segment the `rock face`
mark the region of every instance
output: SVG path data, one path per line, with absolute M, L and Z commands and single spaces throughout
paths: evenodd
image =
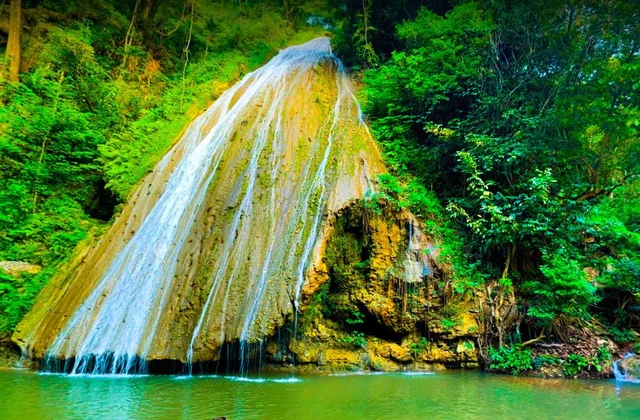
M 109 231 L 99 241 L 81 251 L 65 270 L 44 289 L 33 309 L 18 326 L 13 338 L 31 358 L 68 362 L 51 368 L 94 373 L 132 373 L 146 370 L 146 361 L 173 360 L 185 363 L 218 360 L 224 343 L 240 343 L 240 360 L 254 343 L 273 333 L 302 301 L 302 286 L 324 269 L 315 265 L 320 261 L 329 232 L 326 221 L 348 204 L 361 198 L 374 187 L 377 174 L 386 172 L 377 147 L 360 118 L 359 106 L 338 60 L 330 53 L 329 40 L 324 37 L 286 50 L 225 93 L 206 113 L 199 117 L 137 189 Z
M 2 337 L 0 337 L 0 368 L 14 368 L 19 365 L 20 357 L 15 345 Z
M 388 371 L 410 369 L 433 370 L 448 367 L 478 368 L 478 356 L 476 345 L 478 326 L 475 318 L 464 304 L 445 304 L 447 296 L 441 284 L 446 282 L 446 272 L 439 266 L 437 247 L 422 230 L 419 221 L 406 211 L 394 210 L 382 203 L 379 212 L 371 211 L 368 205 L 358 202 L 346 207 L 336 214 L 328 225 L 331 231 L 330 237 L 313 274 L 304 288 L 306 306 L 298 321 L 297 335 L 293 340 L 283 342 L 286 349 L 272 341 L 267 348 L 267 354 L 272 362 L 282 362 L 282 356 L 291 350 L 299 369 L 344 370 L 367 369 Z
M 40 266 L 21 261 L 0 261 L 0 270 L 4 271 L 7 274 L 13 276 L 19 276 L 22 274 L 35 274 L 39 273 L 43 269 Z
M 138 373 L 169 360 L 177 366 L 203 366 L 222 360 L 244 371 L 255 357 L 254 353 L 267 354 L 270 361 L 358 368 L 398 369 L 411 364 L 436 366 L 474 364 L 473 319 L 450 311 L 440 281 L 446 279 L 437 262 L 437 250 L 414 216 L 403 210 L 372 211 L 362 205 L 367 192 L 375 189 L 377 176 L 386 172 L 379 150 L 360 117 L 359 105 L 339 61 L 331 54 L 328 39 L 322 38 L 284 50 L 264 67 L 250 74 L 220 97 L 213 106 L 191 124 L 183 136 L 138 187 L 108 232 L 98 241 L 83 247 L 72 261 L 44 289 L 32 310 L 18 326 L 13 337 L 28 357 L 45 362 L 46 369 L 85 373 Z M 273 341 L 285 331 L 293 331 L 285 341 Z

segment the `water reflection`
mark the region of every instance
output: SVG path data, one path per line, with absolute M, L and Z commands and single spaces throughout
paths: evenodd
M 226 416 L 231 419 L 276 418 L 321 419 L 356 418 L 404 419 L 425 418 L 519 418 L 523 419 L 554 418 L 640 418 L 640 387 L 632 384 L 618 385 L 613 381 L 550 380 L 481 374 L 476 372 L 442 372 L 424 375 L 397 373 L 336 376 L 304 376 L 297 378 L 266 375 L 250 382 L 244 378 L 217 376 L 198 377 L 158 376 L 125 378 L 56 376 L 14 371 L 1 371 L 0 386 L 4 394 L 0 401 L 0 418 L 155 418 L 209 419 L 218 416 Z

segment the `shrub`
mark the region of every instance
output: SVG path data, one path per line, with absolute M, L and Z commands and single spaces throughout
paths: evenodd
M 615 326 L 612 326 L 607 329 L 608 334 L 615 342 L 624 344 L 632 342 L 636 340 L 636 336 L 632 330 L 628 328 Z
M 535 369 L 539 369 L 543 366 L 551 366 L 560 364 L 561 360 L 557 356 L 549 354 L 541 354 L 533 359 L 533 365 Z
M 591 359 L 591 365 L 599 372 L 601 372 L 603 365 L 606 365 L 610 363 L 612 359 L 612 356 L 607 347 L 608 346 L 602 345 L 604 346 L 599 347 L 597 351 L 595 356 Z
M 419 341 L 417 342 L 411 343 L 409 344 L 409 348 L 412 354 L 416 357 L 423 353 L 428 347 L 429 343 L 426 337 L 421 337 Z
M 440 322 L 445 330 L 450 330 L 454 328 L 458 323 L 455 319 L 444 318 L 440 320 Z
M 490 363 L 489 368 L 492 369 L 509 372 L 514 375 L 517 375 L 522 372 L 533 369 L 532 356 L 530 349 L 522 349 L 518 347 L 508 347 L 504 346 L 497 349 L 489 348 Z
M 546 263 L 539 268 L 545 278 L 540 281 L 528 281 L 523 286 L 523 290 L 531 295 L 528 314 L 537 320 L 540 324 L 549 325 L 559 316 L 563 315 L 572 318 L 589 318 L 588 310 L 589 306 L 597 302 L 594 286 L 588 282 L 586 274 L 576 261 L 559 254 L 545 255 L 542 260 Z
M 364 336 L 364 333 L 356 331 L 355 331 L 350 335 L 346 336 L 343 340 L 344 343 L 351 345 L 355 347 L 359 347 L 364 348 L 367 344 L 367 342 Z
M 588 360 L 584 356 L 577 354 L 572 354 L 567 357 L 562 365 L 562 369 L 565 376 L 573 377 L 577 376 L 580 372 L 589 366 Z

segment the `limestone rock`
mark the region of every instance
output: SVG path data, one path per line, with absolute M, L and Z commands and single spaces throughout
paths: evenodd
M 371 349 L 373 353 L 381 357 L 394 360 L 395 362 L 406 363 L 410 362 L 412 358 L 410 351 L 407 345 L 397 345 L 399 344 L 383 341 L 378 341 L 377 343 L 373 343 L 369 344 L 369 348 Z
M 619 362 L 618 366 L 619 366 L 620 373 L 624 376 L 626 380 L 634 382 L 636 381 L 640 381 L 640 355 L 633 355 L 626 358 Z
M 446 347 L 442 342 L 437 345 L 433 345 L 429 347 L 426 351 L 422 353 L 422 360 L 426 362 L 447 363 L 452 363 L 456 361 L 456 356 L 453 351 Z
M 22 274 L 36 274 L 43 270 L 41 266 L 36 265 L 21 261 L 0 261 L 0 270 L 4 271 L 7 274 L 13 276 L 19 276 Z
M 390 372 L 397 371 L 401 370 L 401 365 L 384 357 L 379 356 L 370 352 L 368 355 L 369 357 L 369 367 L 373 370 L 386 372 Z
M 59 358 L 90 357 L 94 343 L 102 358 L 121 357 L 134 353 L 146 360 L 215 361 L 224 343 L 257 342 L 272 335 L 292 318 L 293 302 L 304 301 L 323 283 L 330 268 L 323 264 L 325 246 L 332 234 L 331 222 L 343 208 L 362 201 L 368 191 L 375 189 L 377 176 L 387 172 L 378 147 L 360 117 L 359 106 L 351 89 L 351 82 L 336 57 L 331 54 L 329 40 L 324 37 L 283 51 L 264 67 L 247 76 L 218 99 L 206 112 L 196 119 L 154 169 L 136 189 L 108 231 L 74 260 L 45 286 L 29 314 L 19 324 L 12 339 L 35 359 L 41 359 L 47 351 Z M 325 353 L 329 364 L 333 357 L 354 364 L 353 356 Z M 318 352 L 310 348 L 301 353 L 304 360 L 315 361 Z M 318 339 L 327 339 L 329 332 L 318 330 Z M 86 337 L 86 333 L 100 335 L 99 341 Z M 125 324 L 124 328 L 111 328 L 112 323 Z
M 340 349 L 335 348 L 329 349 L 323 352 L 324 362 L 325 363 L 335 369 L 345 368 L 346 369 L 355 369 L 361 367 L 362 363 L 362 358 L 361 351 L 357 351 L 348 349 Z

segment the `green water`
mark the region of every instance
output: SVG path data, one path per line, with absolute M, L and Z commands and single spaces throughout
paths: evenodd
M 75 377 L 44 375 L 21 371 L 0 371 L 0 419 L 134 418 L 147 419 L 210 419 L 217 416 L 226 416 L 230 419 L 343 419 L 366 418 L 377 419 L 464 418 L 516 418 L 529 419 L 552 418 L 588 419 L 595 418 L 640 418 L 640 386 L 627 385 L 619 386 L 613 381 L 550 380 L 512 377 L 471 372 L 448 372 L 429 375 L 379 374 L 340 376 L 302 376 L 299 382 L 279 382 L 276 377 L 269 377 L 263 382 L 245 382 L 223 377 L 205 377 L 185 378 L 166 376 L 134 377 Z

